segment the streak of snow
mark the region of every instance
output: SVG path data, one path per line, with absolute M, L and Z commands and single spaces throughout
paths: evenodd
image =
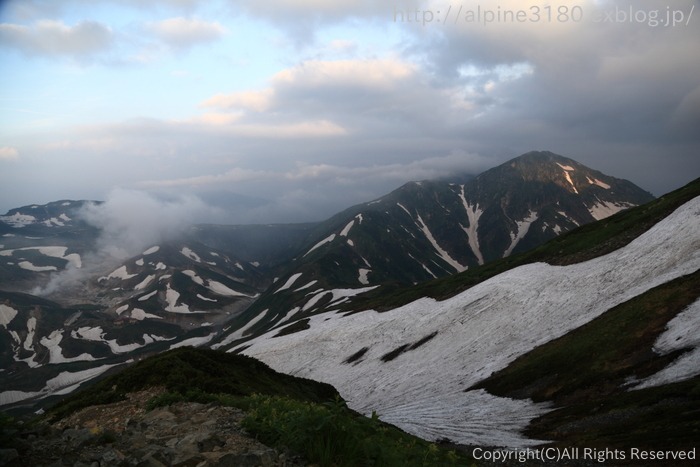
M 13 404 L 13 403 L 32 398 L 42 394 L 41 392 L 30 392 L 14 390 L 4 391 L 5 392 L 0 393 L 0 406 L 5 405 Z
M 336 235 L 335 234 L 331 234 L 331 235 L 317 243 L 309 250 L 303 255 L 304 257 L 311 253 L 313 251 L 326 243 L 330 243 L 331 242 L 335 239 Z
M 311 309 L 316 306 L 316 304 L 327 294 L 332 292 L 330 291 L 323 291 L 323 290 L 312 296 L 312 298 L 302 307 L 302 311 L 307 311 Z
M 342 237 L 347 237 L 350 231 L 354 224 L 354 219 L 347 224 L 341 232 L 340 235 Z
M 146 256 L 158 252 L 160 247 L 158 246 L 154 246 L 149 248 L 142 253 L 142 255 Z
M 294 308 L 287 312 L 284 317 L 275 324 L 275 327 L 279 327 L 279 325 L 286 322 L 287 321 L 295 314 L 300 310 L 300 307 L 294 307 Z
M 115 309 L 115 313 L 116 313 L 119 315 L 125 311 L 126 311 L 129 309 L 129 305 L 127 304 L 125 304 Z
M 76 372 L 71 372 L 65 371 L 58 374 L 57 376 L 46 381 L 46 385 L 42 392 L 50 394 L 55 393 L 59 390 L 88 380 L 93 378 L 103 373 L 109 369 L 120 364 L 115 364 L 111 365 L 104 365 Z
M 418 219 L 419 226 L 436 251 L 438 252 L 438 255 L 458 272 L 466 271 L 467 267 L 462 265 L 457 261 L 450 256 L 449 253 L 441 248 L 433 236 L 431 232 L 418 213 Z
M 465 232 L 467 236 L 469 244 L 480 265 L 484 264 L 483 256 L 480 250 L 478 235 L 478 223 L 479 219 L 483 213 L 483 210 L 479 208 L 478 202 L 475 206 L 471 206 L 467 201 L 465 195 L 465 186 L 462 184 L 460 196 L 469 221 L 469 225 L 466 229 L 463 225 L 462 228 Z
M 141 321 L 147 318 L 159 319 L 163 319 L 162 317 L 152 314 L 145 312 L 143 309 L 135 308 L 131 310 L 130 315 L 132 319 L 135 319 Z
M 411 258 L 420 264 L 426 272 L 428 272 L 433 278 L 437 278 L 437 276 L 424 264 L 413 256 L 412 254 L 408 253 L 409 257 Z
M 142 290 L 144 289 L 155 279 L 156 275 L 148 275 L 145 279 L 134 287 L 134 290 Z
M 200 294 L 195 295 L 200 299 L 206 301 L 213 302 L 217 302 L 217 300 L 215 299 L 208 298 Z
M 156 270 L 163 270 L 167 269 L 167 267 L 164 263 L 160 262 L 158 262 L 155 267 Z
M 564 174 L 565 177 L 572 187 L 573 191 L 577 194 L 579 194 L 578 190 L 577 189 L 573 182 L 573 181 L 568 171 L 565 171 Z
M 397 202 L 396 204 L 402 209 L 412 218 L 414 218 L 413 217 L 409 210 L 404 206 L 400 203 Z
M 229 335 L 220 342 L 211 346 L 212 349 L 216 349 L 229 344 L 238 339 L 239 339 L 258 322 L 265 316 L 269 309 L 265 309 L 254 318 L 248 322 L 245 326 L 237 330 L 233 333 Z
M 588 322 L 610 309 L 654 287 L 700 269 L 700 197 L 687 203 L 628 245 L 612 253 L 583 263 L 566 266 L 551 266 L 541 263 L 530 264 L 507 271 L 442 302 L 425 298 L 383 313 L 371 311 L 344 316 L 328 313 L 311 316 L 308 330 L 272 339 L 274 331 L 256 338 L 243 352 L 263 361 L 278 371 L 329 383 L 335 386 L 353 409 L 366 414 L 376 411 L 382 419 L 426 439 L 448 438 L 461 444 L 524 446 L 537 443 L 518 434 L 531 418 L 547 411 L 546 407 L 526 401 L 513 401 L 465 389 L 505 367 L 519 356 Z M 434 332 L 438 334 L 419 348 L 400 355 L 390 362 L 383 362 L 380 357 L 402 345 L 413 343 Z M 369 348 L 363 360 L 354 366 L 341 363 L 352 353 L 364 347 Z
M 557 163 L 564 171 L 574 171 L 575 169 L 576 168 L 566 165 L 564 165 Z
M 319 281 L 315 280 L 312 280 L 306 284 L 294 290 L 294 292 L 296 292 L 304 290 L 310 287 L 311 287 Z
M 177 343 L 173 344 L 169 347 L 170 350 L 186 346 L 190 346 L 197 347 L 201 346 L 211 341 L 216 334 L 217 333 L 213 333 L 206 336 L 189 338 Z
M 35 272 L 57 271 L 57 268 L 54 266 L 36 266 L 28 261 L 22 261 L 18 263 L 19 267 L 23 269 Z
M 611 186 L 597 179 L 591 179 L 588 177 L 586 177 L 588 181 L 590 184 L 594 184 L 605 189 L 611 189 Z
M 152 297 L 158 293 L 158 290 L 155 290 L 138 298 L 138 301 L 145 301 Z
M 215 293 L 219 295 L 226 296 L 231 296 L 250 297 L 247 295 L 236 291 L 217 281 L 209 280 L 207 286 L 208 289 Z
M 700 374 L 700 299 L 698 299 L 684 311 L 678 315 L 668 323 L 665 332 L 658 337 L 654 345 L 654 351 L 662 355 L 678 350 L 685 349 L 691 349 L 679 357 L 669 365 L 655 374 L 646 378 L 632 389 L 638 389 L 656 386 L 684 380 Z
M 193 251 L 189 248 L 187 247 L 183 247 L 181 251 L 181 254 L 192 260 L 197 262 L 201 262 L 201 258 Z
M 510 255 L 519 242 L 519 241 L 523 239 L 529 230 L 532 223 L 538 219 L 538 215 L 536 212 L 530 211 L 527 217 L 521 221 L 516 222 L 517 227 L 517 231 L 515 234 L 511 233 L 511 243 L 504 253 L 504 258 Z
M 285 283 L 285 284 L 275 291 L 274 294 L 275 294 L 281 291 L 289 289 L 299 277 L 301 277 L 302 273 L 296 273 L 291 276 L 288 279 Z

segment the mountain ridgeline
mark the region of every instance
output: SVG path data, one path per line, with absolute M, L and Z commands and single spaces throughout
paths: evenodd
M 318 224 L 247 226 L 198 225 L 176 237 L 148 246 L 126 258 L 109 257 L 99 250 L 104 242 L 103 233 L 81 215 L 92 202 L 67 200 L 15 209 L 0 218 L 0 362 L 1 406 L 27 408 L 48 403 L 100 375 L 113 373 L 131 361 L 187 345 L 238 352 L 272 336 L 289 336 L 314 327 L 321 315 L 332 321 L 336 311 L 359 313 L 353 303 L 397 293 L 407 298 L 423 291 L 426 283 L 457 291 L 471 280 L 464 276 L 507 261 L 583 225 L 650 201 L 654 197 L 631 183 L 602 174 L 565 157 L 546 152 L 531 152 L 469 179 L 411 182 L 378 199 L 350 208 Z M 387 362 L 439 339 L 427 331 L 404 343 L 389 342 L 379 361 Z M 336 357 L 354 367 L 377 352 L 368 346 Z M 262 357 L 267 351 L 255 350 Z
M 250 329 L 260 330 L 304 319 L 316 312 L 334 307 L 381 285 L 407 286 L 447 276 L 531 249 L 578 227 L 607 217 L 619 211 L 651 201 L 653 196 L 630 182 L 605 175 L 573 160 L 548 152 L 530 152 L 461 183 L 446 181 L 410 182 L 382 198 L 347 209 L 314 228 L 294 258 L 275 269 L 279 279 L 241 316 L 241 326 L 255 320 Z M 218 345 L 231 343 L 229 338 L 221 340 Z

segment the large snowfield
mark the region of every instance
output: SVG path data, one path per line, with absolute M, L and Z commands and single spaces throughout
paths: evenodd
M 613 307 L 673 279 L 700 269 L 700 197 L 677 209 L 674 213 L 624 248 L 597 259 L 565 267 L 536 263 L 510 270 L 442 302 L 424 298 L 390 311 L 379 313 L 371 310 L 346 316 L 332 312 L 313 316 L 308 330 L 276 338 L 277 329 L 259 337 L 243 352 L 265 362 L 278 371 L 326 382 L 335 386 L 353 409 L 366 414 L 376 411 L 380 418 L 425 439 L 447 438 L 458 443 L 517 447 L 537 443 L 522 436 L 520 432 L 532 418 L 548 410 L 547 406 L 496 397 L 483 391 L 465 390 L 494 372 L 505 367 L 517 357 L 590 321 Z M 383 362 L 382 357 L 401 346 L 417 345 L 391 360 Z M 345 361 L 355 354 L 357 359 L 351 363 Z

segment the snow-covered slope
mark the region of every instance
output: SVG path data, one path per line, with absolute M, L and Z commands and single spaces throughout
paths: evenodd
M 566 232 L 629 207 L 650 201 L 654 197 L 629 182 L 605 175 L 570 159 L 547 152 L 533 152 L 521 156 L 472 178 L 455 183 L 447 180 L 411 182 L 377 200 L 353 207 L 321 223 L 313 229 L 293 260 L 286 263 L 276 271 L 281 285 L 299 276 L 306 284 L 312 281 L 325 290 L 401 284 L 406 286 L 452 275 L 483 264 L 530 250 Z M 305 309 L 310 291 L 278 286 L 265 291 L 246 313 L 248 319 L 256 318 L 263 309 L 270 311 L 254 331 L 261 332 L 272 329 L 295 308 Z M 313 313 L 300 313 L 289 320 L 304 319 Z
M 535 443 L 518 434 L 532 417 L 547 410 L 546 406 L 492 396 L 482 390 L 465 390 L 526 352 L 586 323 L 615 306 L 665 282 L 700 269 L 700 198 L 694 198 L 626 247 L 605 256 L 575 265 L 560 267 L 537 263 L 510 270 L 443 302 L 425 298 L 382 314 L 371 310 L 344 316 L 330 311 L 310 318 L 309 329 L 276 338 L 273 331 L 250 342 L 244 352 L 267 363 L 276 370 L 333 384 L 354 409 L 367 414 L 376 411 L 382 419 L 419 436 L 430 439 L 448 438 L 459 443 L 487 445 L 521 446 Z

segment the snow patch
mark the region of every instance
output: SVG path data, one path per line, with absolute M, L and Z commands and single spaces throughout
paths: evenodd
M 365 285 L 369 285 L 368 275 L 371 271 L 370 269 L 360 268 L 358 272 L 358 280 L 361 284 Z
M 141 321 L 147 318 L 158 319 L 162 319 L 162 317 L 152 314 L 145 312 L 143 309 L 135 308 L 133 310 L 132 308 L 130 315 L 132 319 L 135 319 Z
M 67 358 L 63 356 L 61 346 L 60 348 L 60 343 L 63 338 L 63 330 L 55 330 L 47 337 L 43 337 L 40 341 L 41 344 L 48 349 L 50 354 L 49 361 L 50 364 L 75 362 L 78 361 L 95 361 L 96 359 L 92 355 L 85 353 L 75 357 Z
M 149 248 L 142 253 L 142 255 L 146 256 L 158 252 L 160 247 L 158 246 L 154 246 Z
M 659 354 L 665 355 L 674 351 L 684 349 L 690 349 L 665 368 L 636 385 L 633 389 L 639 389 L 667 384 L 684 380 L 700 374 L 700 299 L 698 299 L 684 311 L 678 315 L 668 323 L 665 332 L 658 337 L 654 345 L 654 351 Z
M 37 219 L 34 216 L 22 214 L 18 212 L 14 214 L 9 216 L 0 216 L 0 221 L 4 222 L 10 225 L 14 228 L 21 228 L 31 224 L 35 223 Z
M 596 203 L 592 206 L 588 208 L 591 215 L 597 220 L 601 220 L 613 215 L 621 211 L 636 205 L 632 203 L 623 202 L 617 203 L 605 201 L 598 200 L 598 203 Z
M 181 254 L 190 259 L 197 262 L 201 262 L 201 258 L 193 251 L 189 248 L 187 247 L 183 247 L 181 251 Z
M 18 311 L 13 308 L 3 304 L 0 304 L 0 325 L 7 329 L 7 325 L 18 315 Z

